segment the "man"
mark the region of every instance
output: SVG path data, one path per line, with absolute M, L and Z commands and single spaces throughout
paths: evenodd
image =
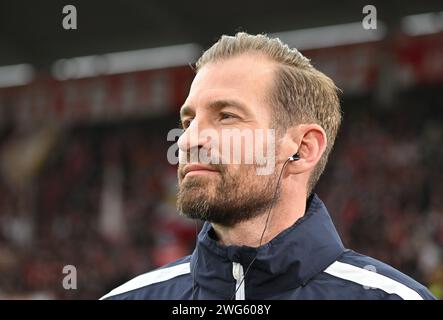
M 198 237 L 196 248 L 192 254 L 164 267 L 137 277 L 107 294 L 101 299 L 359 299 L 434 299 L 425 287 L 384 263 L 344 248 L 323 203 L 312 191 L 324 169 L 341 121 L 341 114 L 337 90 L 332 80 L 314 68 L 300 52 L 266 36 L 239 33 L 232 37 L 224 36 L 201 56 L 197 64 L 197 73 L 181 111 L 181 121 L 185 130 L 178 142 L 181 157 L 188 159 L 179 165 L 178 172 L 179 187 L 178 207 L 182 215 L 206 221 Z M 258 174 L 257 169 L 263 161 L 254 153 L 254 163 L 228 162 L 221 142 L 202 132 L 209 130 L 219 137 L 238 129 L 248 131 L 267 130 L 275 134 L 275 168 L 271 174 Z M 254 138 L 254 149 L 270 140 L 272 136 Z M 197 154 L 224 161 L 205 162 L 193 157 Z M 242 145 L 241 156 L 246 156 L 250 141 Z M 264 162 L 269 162 L 272 145 L 266 144 L 267 157 Z

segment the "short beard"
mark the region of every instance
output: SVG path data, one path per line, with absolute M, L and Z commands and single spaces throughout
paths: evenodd
M 220 173 L 212 179 L 208 177 L 194 176 L 185 180 L 181 179 L 182 175 L 182 167 L 178 168 L 179 182 L 179 190 L 177 200 L 177 207 L 181 214 L 190 218 L 216 223 L 227 227 L 231 227 L 241 222 L 246 221 L 266 213 L 269 208 L 279 199 L 280 191 L 277 187 L 277 176 L 276 171 L 270 175 L 256 175 L 256 166 L 252 165 L 242 165 L 236 172 L 235 176 L 229 174 L 227 166 L 217 165 L 216 168 Z

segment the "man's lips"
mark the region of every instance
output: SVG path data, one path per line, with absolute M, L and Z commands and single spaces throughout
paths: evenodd
M 183 170 L 183 175 L 186 176 L 189 174 L 189 175 L 202 174 L 215 173 L 219 172 L 219 171 L 210 166 L 206 165 L 196 164 L 188 164 L 190 165 L 186 165 Z

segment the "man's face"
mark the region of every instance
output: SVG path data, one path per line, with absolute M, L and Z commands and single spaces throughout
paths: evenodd
M 246 54 L 205 65 L 198 73 L 193 82 L 188 96 L 181 110 L 181 121 L 185 131 L 179 140 L 180 158 L 187 158 L 184 164 L 182 159 L 178 169 L 179 190 L 177 204 L 179 210 L 188 217 L 205 220 L 227 226 L 231 226 L 264 213 L 271 204 L 277 184 L 275 170 L 269 175 L 257 175 L 257 147 L 269 156 L 274 142 L 273 136 L 269 134 L 272 108 L 267 101 L 274 77 L 275 65 L 264 57 Z M 225 137 L 238 135 L 239 131 L 252 134 L 254 140 L 250 140 L 251 135 L 245 134 L 240 145 Z M 202 164 L 201 155 L 213 160 Z M 240 155 L 241 162 L 233 160 L 234 154 Z M 245 163 L 252 150 L 253 161 Z

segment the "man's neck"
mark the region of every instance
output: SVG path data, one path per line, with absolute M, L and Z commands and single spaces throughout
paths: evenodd
M 291 201 L 284 201 L 280 200 L 271 210 L 270 217 L 261 244 L 260 241 L 266 222 L 268 211 L 256 217 L 246 221 L 241 222 L 232 227 L 228 227 L 213 223 L 213 227 L 218 239 L 219 243 L 228 246 L 232 245 L 241 246 L 258 247 L 269 242 L 280 233 L 294 224 L 300 218 L 304 215 L 306 208 L 306 197 L 292 197 Z M 289 199 L 282 194 L 282 199 Z

